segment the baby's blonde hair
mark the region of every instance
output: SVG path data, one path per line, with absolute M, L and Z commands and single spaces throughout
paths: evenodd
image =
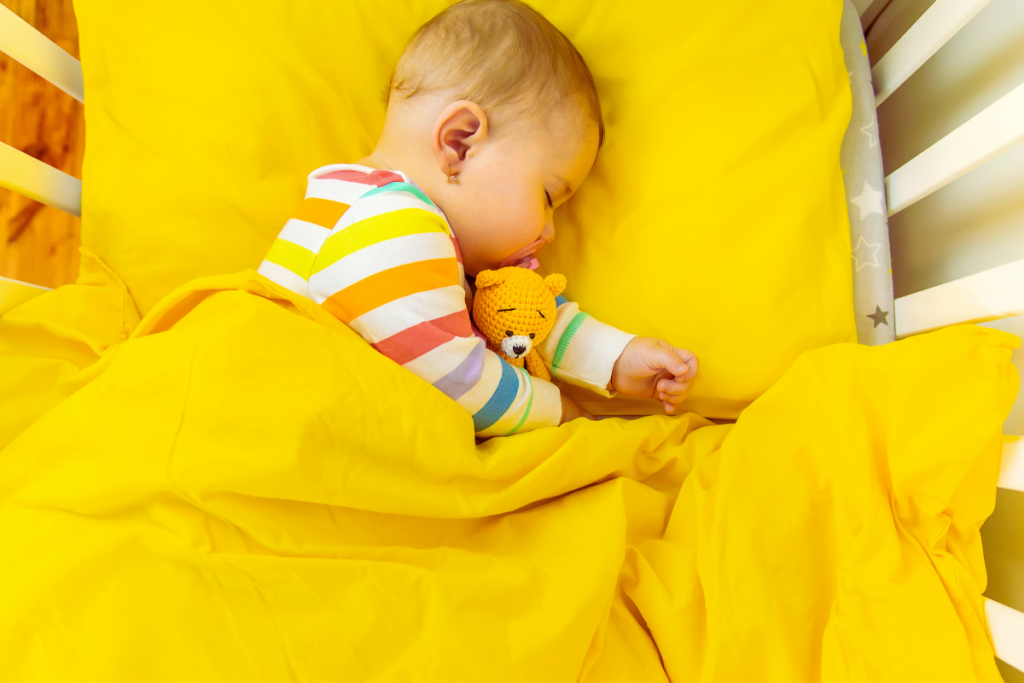
M 604 140 L 604 125 L 594 79 L 583 58 L 568 38 L 538 12 L 519 0 L 464 0 L 445 9 L 417 30 L 399 60 L 389 85 L 388 96 L 407 100 L 421 94 L 449 92 L 456 98 L 476 102 L 493 119 L 503 120 L 502 113 L 546 113 L 568 103 L 582 105 L 598 125 L 599 145 Z

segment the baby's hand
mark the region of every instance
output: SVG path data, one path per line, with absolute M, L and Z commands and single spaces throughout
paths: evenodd
M 677 348 L 660 339 L 647 337 L 638 337 L 629 342 L 613 367 L 611 383 L 613 389 L 623 394 L 661 400 L 667 413 L 674 413 L 678 404 L 685 400 L 699 369 L 698 358 L 690 351 Z

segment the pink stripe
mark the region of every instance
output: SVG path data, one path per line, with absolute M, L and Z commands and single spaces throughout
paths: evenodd
M 403 178 L 399 175 L 393 172 L 384 170 L 375 170 L 369 173 L 356 170 L 339 170 L 316 176 L 317 179 L 335 179 L 363 184 L 374 185 L 378 187 L 397 182 L 404 182 Z
M 446 316 L 417 324 L 376 343 L 373 347 L 399 364 L 404 364 L 457 337 L 468 338 L 473 336 L 468 310 L 462 310 Z
M 459 245 L 457 241 L 454 236 L 451 236 L 451 240 L 453 244 L 455 250 L 458 263 L 463 264 L 463 259 Z

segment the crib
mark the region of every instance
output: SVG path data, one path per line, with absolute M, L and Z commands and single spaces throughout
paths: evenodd
M 885 192 L 888 216 L 895 216 L 1024 141 L 1024 84 L 1020 84 L 988 107 L 885 177 Z M 961 323 L 986 323 L 1024 315 L 1024 260 L 1016 260 L 898 297 L 893 304 L 897 339 Z M 991 0 L 937 0 L 899 36 L 872 68 L 876 108 L 885 102 L 986 7 Z M 80 102 L 84 101 L 83 77 L 80 63 L 4 6 L 0 8 L 0 49 Z M 76 216 L 81 215 L 81 181 L 0 142 L 0 186 Z M 986 600 L 986 614 L 997 657 L 1013 668 L 1024 672 L 1024 613 L 993 599 Z M 1005 436 L 996 517 L 1024 490 L 1024 443 L 1019 436 Z M 998 568 L 1001 576 L 1015 577 L 1011 590 L 1019 608 L 1023 585 L 1020 548 L 1009 545 L 1010 538 L 990 534 L 985 538 L 987 565 Z M 0 277 L 0 315 L 47 290 L 43 287 Z M 884 17 L 890 4 L 889 0 L 854 0 L 864 28 Z M 1021 325 L 1010 322 L 1002 327 L 1019 334 Z M 882 136 L 883 151 L 894 138 Z

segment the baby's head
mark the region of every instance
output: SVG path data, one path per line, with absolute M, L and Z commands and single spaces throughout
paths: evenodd
M 554 238 L 553 213 L 579 186 L 592 167 L 603 138 L 603 124 L 594 81 L 582 57 L 568 39 L 536 11 L 517 0 L 466 0 L 448 8 L 417 30 L 399 61 L 389 87 L 387 117 L 379 144 L 367 162 L 379 162 L 408 173 L 445 213 L 459 241 L 468 275 L 496 267 L 519 252 L 535 250 Z

